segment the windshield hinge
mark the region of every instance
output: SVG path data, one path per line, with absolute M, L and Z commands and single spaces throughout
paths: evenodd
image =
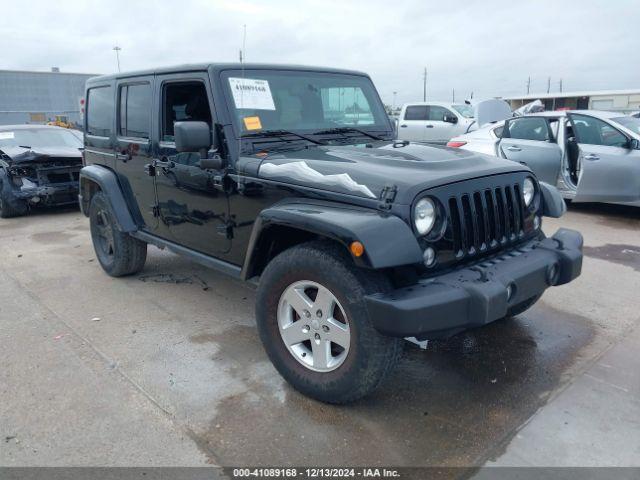
M 381 202 L 379 208 L 385 210 L 389 210 L 392 204 L 395 199 L 398 189 L 396 185 L 386 185 L 381 192 L 380 197 Z

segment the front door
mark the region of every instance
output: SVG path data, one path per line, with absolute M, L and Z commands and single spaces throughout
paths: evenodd
M 434 105 L 430 105 L 428 113 L 428 121 L 425 130 L 425 140 L 430 142 L 441 143 L 445 143 L 455 136 L 459 134 L 456 124 L 444 121 L 445 116 L 457 118 L 455 114 L 445 107 Z
M 638 202 L 640 198 L 640 175 L 638 165 L 640 165 L 640 150 L 630 149 L 628 137 L 610 124 L 601 119 L 581 114 L 569 114 L 579 147 L 579 161 L 581 168 L 576 195 L 573 201 L 580 202 Z
M 562 150 L 557 143 L 546 118 L 542 117 L 522 117 L 506 121 L 502 136 L 499 142 L 499 149 L 503 157 L 527 166 L 534 172 L 539 180 L 556 186 L 562 162 Z
M 174 138 L 174 123 L 178 121 L 205 121 L 213 128 L 214 122 L 212 114 L 213 106 L 208 77 L 205 73 L 198 73 L 160 76 L 156 78 L 159 86 L 158 103 L 157 107 L 160 111 L 159 136 L 155 162 L 155 177 L 159 218 L 169 231 L 171 239 L 182 245 L 206 254 L 224 257 L 231 249 L 231 219 L 229 215 L 229 204 L 227 196 L 217 184 L 220 172 L 202 169 L 199 165 L 199 153 L 180 153 L 176 150 Z
M 136 214 L 140 216 L 145 226 L 150 232 L 158 234 L 158 219 L 154 214 L 154 208 L 156 203 L 153 180 L 145 170 L 145 166 L 151 162 L 152 156 L 150 135 L 151 131 L 151 105 L 153 96 L 154 80 L 153 76 L 146 76 L 133 79 L 124 79 L 119 81 L 117 85 L 116 134 L 116 149 L 115 156 L 116 168 L 123 189 L 134 198 L 137 208 Z

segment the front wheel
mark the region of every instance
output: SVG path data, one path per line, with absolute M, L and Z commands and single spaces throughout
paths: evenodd
M 91 237 L 98 260 L 105 272 L 114 277 L 129 275 L 139 272 L 144 267 L 147 253 L 147 244 L 125 233 L 118 230 L 115 220 L 115 216 L 107 198 L 102 192 L 98 192 L 92 197 L 89 212 Z
M 364 295 L 387 288 L 385 279 L 374 274 L 366 274 L 356 268 L 350 258 L 339 247 L 323 242 L 312 242 L 286 250 L 271 261 L 263 273 L 257 295 L 256 312 L 259 333 L 267 354 L 281 375 L 295 388 L 306 395 L 324 402 L 340 404 L 354 401 L 370 393 L 378 386 L 400 357 L 403 340 L 380 335 L 371 325 L 364 301 Z

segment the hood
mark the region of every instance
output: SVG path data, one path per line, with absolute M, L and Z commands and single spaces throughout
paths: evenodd
M 78 148 L 70 147 L 52 147 L 31 149 L 17 146 L 5 146 L 0 149 L 0 151 L 10 158 L 13 163 L 38 162 L 50 160 L 61 158 L 67 159 L 76 158 L 81 161 L 82 153 Z
M 465 150 L 434 146 L 396 143 L 397 147 L 392 142 L 375 142 L 371 147 L 363 145 L 313 147 L 306 149 L 273 153 L 264 158 L 259 165 L 258 177 L 372 199 L 379 199 L 384 188 L 390 186 L 397 186 L 396 203 L 410 204 L 419 193 L 427 189 L 470 178 L 529 170 L 518 163 Z

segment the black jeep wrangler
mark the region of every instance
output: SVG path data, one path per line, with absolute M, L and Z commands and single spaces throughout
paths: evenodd
M 353 401 L 374 390 L 399 357 L 405 337 L 415 341 L 446 336 L 524 311 L 537 301 L 547 287 L 568 283 L 581 273 L 582 235 L 562 228 L 550 239 L 541 232 L 541 216 L 560 217 L 565 203 L 553 187 L 537 181 L 526 165 L 460 150 L 394 141 L 394 131 L 370 78 L 364 73 L 322 68 L 237 64 L 204 64 L 97 77 L 87 81 L 84 161 L 80 179 L 80 205 L 89 218 L 93 242 L 100 265 L 113 277 L 134 274 L 144 267 L 148 244 L 164 247 L 233 276 L 257 284 L 256 318 L 260 337 L 272 362 L 287 381 L 307 395 L 332 404 Z

